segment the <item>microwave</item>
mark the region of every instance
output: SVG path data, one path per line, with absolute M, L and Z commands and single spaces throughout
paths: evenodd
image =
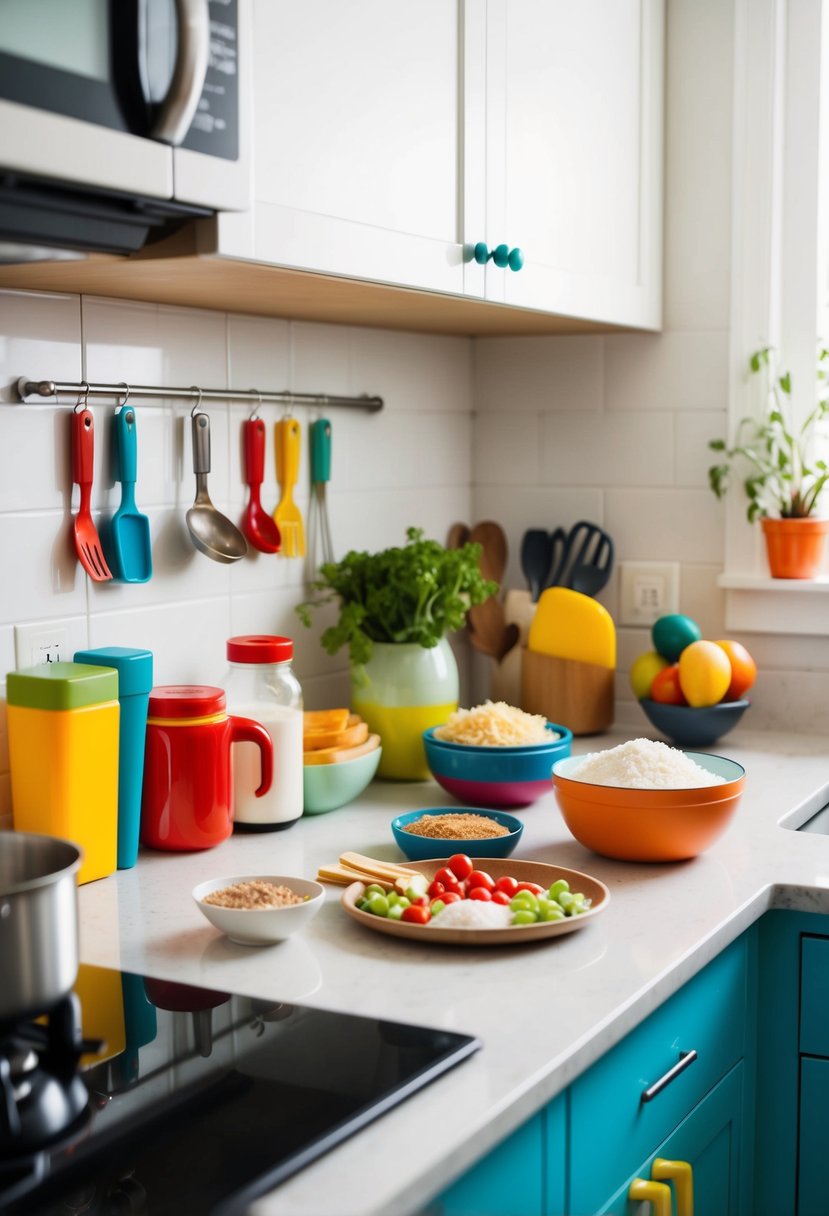
M 250 195 L 245 82 L 250 63 L 249 44 L 250 0 L 0 0 L 0 262 L 79 256 L 89 252 L 132 253 L 188 220 L 248 208 Z

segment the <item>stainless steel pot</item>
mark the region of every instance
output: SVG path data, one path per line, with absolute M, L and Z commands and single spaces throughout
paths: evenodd
M 0 985 L 0 1021 L 8 1021 L 46 1011 L 73 987 L 78 971 L 78 917 L 76 875 L 81 863 L 81 852 L 74 844 L 49 836 L 0 830 L 0 959 L 2 963 L 3 981 Z

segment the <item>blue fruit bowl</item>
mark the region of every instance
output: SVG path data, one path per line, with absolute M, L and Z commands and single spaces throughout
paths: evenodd
M 398 815 L 391 823 L 392 833 L 400 849 L 409 860 L 416 861 L 450 857 L 456 853 L 464 853 L 471 857 L 504 858 L 512 853 L 521 837 L 524 825 L 520 820 L 504 812 L 476 807 L 433 807 Z M 442 816 L 476 814 L 492 820 L 508 829 L 508 835 L 469 840 L 461 837 L 446 839 L 417 835 L 406 830 L 406 825 L 427 816 Z
M 467 805 L 494 808 L 527 807 L 550 790 L 552 766 L 556 761 L 570 755 L 573 735 L 569 728 L 553 723 L 547 723 L 551 741 L 533 745 L 513 747 L 483 746 L 448 742 L 433 738 L 435 727 L 425 730 L 423 737 L 427 764 L 436 781 L 448 792 Z
M 670 705 L 643 698 L 639 703 L 652 725 L 672 742 L 681 748 L 708 747 L 736 726 L 750 703 L 747 699 L 718 703 L 709 707 L 698 707 Z

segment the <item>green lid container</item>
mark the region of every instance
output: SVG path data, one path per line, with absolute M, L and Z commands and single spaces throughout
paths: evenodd
M 7 674 L 7 701 L 9 705 L 58 711 L 82 708 L 118 699 L 118 672 L 112 668 L 69 662 L 43 664 Z

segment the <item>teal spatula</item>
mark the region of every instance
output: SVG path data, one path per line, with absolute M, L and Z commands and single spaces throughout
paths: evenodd
M 136 414 L 132 407 L 124 406 L 114 415 L 114 479 L 121 484 L 121 502 L 107 529 L 107 556 L 115 579 L 122 582 L 137 583 L 149 581 L 152 573 L 152 558 L 149 519 L 138 510 L 135 501 L 135 485 L 137 474 Z

